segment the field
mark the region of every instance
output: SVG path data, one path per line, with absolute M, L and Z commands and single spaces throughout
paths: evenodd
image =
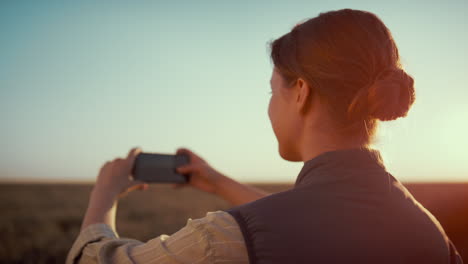
M 87 206 L 88 199 L 92 186 L 87 184 L 5 184 L 0 184 L 0 208 L 2 216 L 0 220 L 0 263 L 64 263 L 66 255 L 77 235 Z M 190 188 L 174 190 L 167 185 L 152 185 L 148 191 L 144 192 L 135 191 L 119 201 L 117 216 L 117 229 L 120 236 L 146 241 L 162 234 L 172 234 L 185 225 L 188 218 L 201 218 L 209 211 L 228 209 L 230 205 L 218 197 Z M 415 197 L 430 211 L 437 217 L 464 259 L 468 259 L 468 184 L 437 184 L 407 183 L 405 185 Z M 256 184 L 255 186 L 271 192 L 278 192 L 292 187 L 292 185 L 280 184 Z

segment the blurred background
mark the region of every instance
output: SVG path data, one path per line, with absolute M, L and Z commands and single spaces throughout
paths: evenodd
M 82 1 L 68 2 L 46 1 L 1 1 L 0 6 L 0 113 L 2 124 L 0 143 L 0 209 L 4 217 L 0 223 L 0 232 L 6 234 L 0 243 L 0 263 L 63 263 L 63 258 L 77 234 L 86 207 L 90 189 L 102 164 L 117 157 L 126 155 L 130 148 L 138 146 L 146 152 L 174 154 L 178 147 L 187 147 L 203 157 L 218 170 L 237 180 L 274 191 L 290 188 L 303 164 L 281 160 L 267 114 L 272 66 L 269 56 L 268 42 L 286 33 L 297 23 L 326 11 L 348 8 L 365 10 L 377 14 L 391 31 L 398 46 L 405 70 L 415 79 L 416 101 L 406 118 L 381 124 L 374 147 L 380 150 L 387 169 L 408 187 L 415 197 L 439 219 L 459 250 L 468 258 L 467 215 L 468 144 L 467 63 L 468 34 L 466 34 L 468 3 L 463 1 L 282 1 L 116 1 L 109 2 Z M 227 204 L 215 197 L 192 190 L 171 191 L 167 186 L 154 185 L 148 193 L 131 195 L 122 202 L 118 227 L 125 236 L 146 240 L 162 233 L 174 232 L 184 225 L 188 217 L 202 217 L 207 211 L 227 208 Z M 168 205 L 160 201 L 163 196 L 200 197 L 196 202 Z M 132 205 L 142 194 L 155 201 L 151 208 L 136 208 Z M 144 219 L 148 223 L 146 230 L 136 225 Z

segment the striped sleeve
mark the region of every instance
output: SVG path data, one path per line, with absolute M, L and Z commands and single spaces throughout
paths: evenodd
M 234 218 L 229 214 L 223 211 L 207 212 L 205 217 L 197 219 L 188 219 L 186 226 L 170 236 L 164 234 L 150 240 L 145 243 L 134 239 L 121 238 L 107 225 L 103 223 L 98 223 L 90 225 L 80 232 L 68 254 L 66 264 L 119 263 L 161 263 L 165 264 L 174 263 L 248 263 L 248 257 L 242 234 Z

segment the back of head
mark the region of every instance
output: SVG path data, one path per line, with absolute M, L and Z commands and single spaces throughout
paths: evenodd
M 414 82 L 413 78 L 404 71 L 401 64 L 397 47 L 389 30 L 375 14 L 364 11 L 348 9 L 342 9 L 321 14 L 295 26 L 290 32 L 275 40 L 271 44 L 271 56 L 273 63 L 287 83 L 293 84 L 298 78 L 302 78 L 311 86 L 313 91 L 328 107 L 332 127 L 348 140 L 357 141 L 367 145 L 375 132 L 377 120 L 387 121 L 406 116 L 415 99 Z

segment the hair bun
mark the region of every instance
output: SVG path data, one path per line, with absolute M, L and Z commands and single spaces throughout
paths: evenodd
M 414 82 L 413 78 L 400 68 L 392 67 L 383 70 L 375 77 L 373 82 L 369 85 L 360 89 L 353 98 L 348 108 L 348 117 L 351 119 L 378 119 L 382 121 L 388 121 L 397 119 L 397 118 L 406 116 L 411 106 L 415 100 Z
M 394 120 L 401 117 L 405 117 L 415 100 L 414 79 L 401 68 L 392 67 L 384 70 L 377 75 L 374 83 L 369 86 L 367 95 L 368 103 L 368 115 L 369 117 L 378 119 L 382 121 L 387 121 Z

